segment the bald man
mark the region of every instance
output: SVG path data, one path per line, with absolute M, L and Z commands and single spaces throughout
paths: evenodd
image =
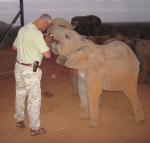
M 15 112 L 15 116 L 17 120 L 16 124 L 18 128 L 25 128 L 24 121 L 24 116 L 25 100 L 28 95 L 27 106 L 28 113 L 29 119 L 29 126 L 31 130 L 31 135 L 33 136 L 46 133 L 46 129 L 40 127 L 40 117 L 41 95 L 41 89 L 40 84 L 42 73 L 40 67 L 42 60 L 43 57 L 47 59 L 51 58 L 51 54 L 49 48 L 46 43 L 43 36 L 43 32 L 48 28 L 51 23 L 51 17 L 47 14 L 42 14 L 39 18 L 32 23 L 30 23 L 26 25 L 20 29 L 12 47 L 13 50 L 17 51 L 17 60 L 15 66 L 15 70 L 14 70 L 16 82 L 16 91 Z

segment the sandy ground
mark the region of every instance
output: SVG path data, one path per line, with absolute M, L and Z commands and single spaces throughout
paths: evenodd
M 150 84 L 145 85 L 140 83 L 139 87 L 139 91 L 140 99 L 142 103 L 145 115 L 145 122 L 141 124 L 135 124 L 134 119 L 133 112 L 130 104 L 128 100 L 122 93 L 118 92 L 103 92 L 103 101 L 100 112 L 99 123 L 100 124 L 99 128 L 92 128 L 88 127 L 88 120 L 83 120 L 79 118 L 80 109 L 79 102 L 79 96 L 75 96 L 72 88 L 69 73 L 69 69 L 60 66 L 55 63 L 55 56 L 50 60 L 44 60 L 42 68 L 43 69 L 42 88 L 42 100 L 41 117 L 42 127 L 49 129 L 47 134 L 34 137 L 30 136 L 30 130 L 28 127 L 28 117 L 26 113 L 26 121 L 25 119 L 26 129 L 20 129 L 16 128 L 14 116 L 15 87 L 15 82 L 14 78 L 13 71 L 15 60 L 15 53 L 10 50 L 6 49 L 0 49 L 0 143 L 39 143 L 105 143 L 150 143 Z M 55 79 L 50 78 L 52 74 L 56 75 Z

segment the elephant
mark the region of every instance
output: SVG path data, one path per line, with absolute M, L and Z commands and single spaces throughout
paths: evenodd
M 136 45 L 134 49 L 137 56 L 141 64 L 141 69 L 142 81 L 145 83 L 150 82 L 150 40 L 137 39 L 136 41 Z
M 75 26 L 76 27 L 75 30 L 76 31 L 80 34 L 82 35 L 91 36 L 98 36 L 100 32 L 101 20 L 100 18 L 94 15 L 88 15 L 86 16 L 77 16 L 72 18 L 71 20 L 71 24 Z
M 135 121 L 138 123 L 144 120 L 144 116 L 142 107 L 137 94 L 137 83 L 140 63 L 131 49 L 127 45 L 122 42 L 118 41 L 113 42 L 106 45 L 97 45 L 79 34 L 73 30 L 58 26 L 59 25 L 52 25 L 48 30 L 49 33 L 53 35 L 53 39 L 57 42 L 51 48 L 59 55 L 56 63 L 60 63 L 65 66 L 70 68 L 77 69 L 78 73 L 78 88 L 80 100 L 81 112 L 81 118 L 86 118 L 90 119 L 90 127 L 98 127 L 99 103 L 99 98 L 102 94 L 102 90 L 115 91 L 123 91 L 128 98 L 131 103 L 135 116 Z

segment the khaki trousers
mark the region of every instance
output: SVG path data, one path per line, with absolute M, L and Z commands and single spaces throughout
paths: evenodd
M 33 67 L 26 66 L 19 63 L 16 63 L 14 73 L 15 73 L 16 85 L 16 91 L 15 110 L 15 116 L 17 120 L 17 122 L 25 120 L 24 119 L 25 100 L 28 96 L 27 104 L 27 108 L 29 119 L 29 127 L 34 130 L 36 130 L 40 128 L 40 116 L 41 98 L 41 89 L 40 85 L 42 73 L 41 69 L 38 68 L 36 72 L 33 72 Z

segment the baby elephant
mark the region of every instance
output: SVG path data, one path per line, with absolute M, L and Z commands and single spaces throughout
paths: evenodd
M 78 71 L 78 87 L 82 112 L 81 117 L 86 118 L 90 118 L 90 126 L 95 127 L 98 125 L 99 103 L 99 98 L 102 94 L 102 90 L 115 91 L 123 91 L 124 93 L 129 99 L 132 105 L 135 116 L 136 122 L 141 122 L 144 118 L 143 111 L 139 99 L 137 95 L 137 84 L 139 69 L 140 64 L 135 55 L 132 51 L 127 45 L 122 42 L 116 41 L 110 43 L 106 45 L 97 45 L 81 36 L 74 31 L 64 26 L 53 25 L 49 28 L 48 32 L 52 34 L 55 41 L 58 41 L 52 45 L 52 51 L 59 55 L 57 62 L 70 68 L 77 69 Z
M 67 56 L 67 59 L 64 65 L 70 68 L 78 69 L 78 86 L 81 102 L 81 106 L 83 112 L 81 116 L 84 118 L 91 118 L 90 126 L 96 127 L 98 124 L 97 119 L 98 121 L 99 107 L 99 98 L 102 94 L 102 90 L 115 91 L 123 91 L 124 93 L 129 99 L 132 105 L 135 116 L 136 122 L 141 122 L 144 118 L 143 111 L 137 95 L 137 83 L 139 71 L 139 62 L 134 54 L 130 48 L 125 44 L 121 42 L 117 41 L 111 43 L 107 45 L 100 46 L 96 48 L 91 46 L 80 47 L 77 51 Z

